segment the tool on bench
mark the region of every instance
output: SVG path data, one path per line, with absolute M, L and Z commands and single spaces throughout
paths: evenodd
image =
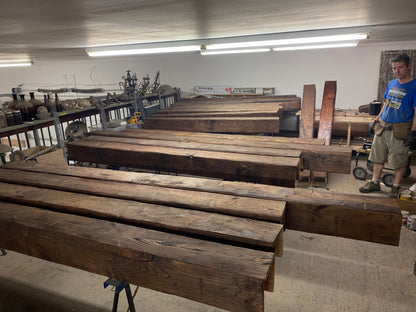
M 127 123 L 130 124 L 143 124 L 143 121 L 140 120 L 140 118 L 142 114 L 139 112 L 134 112 L 133 116 L 128 119 Z
M 132 295 L 130 286 L 128 283 L 119 281 L 114 279 L 108 278 L 104 283 L 104 288 L 106 288 L 109 286 L 113 286 L 115 290 L 112 311 L 115 312 L 117 311 L 118 301 L 120 292 L 121 292 L 124 288 L 126 293 L 129 306 L 129 311 L 131 312 L 135 312 L 135 308 Z

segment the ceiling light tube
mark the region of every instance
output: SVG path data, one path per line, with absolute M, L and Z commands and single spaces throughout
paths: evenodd
M 207 50 L 227 49 L 241 48 L 260 47 L 272 46 L 301 44 L 320 43 L 346 41 L 350 41 L 366 39 L 369 35 L 366 33 L 356 33 L 352 34 L 345 34 L 337 35 L 319 36 L 309 37 L 268 40 L 255 41 L 241 42 L 225 43 L 215 44 L 207 44 L 206 47 Z
M 272 48 L 273 51 L 289 51 L 298 50 L 317 49 L 335 48 L 348 47 L 354 47 L 358 45 L 358 42 L 350 42 L 346 43 L 342 43 L 328 44 L 312 45 L 292 46 L 280 47 Z
M 0 67 L 20 67 L 31 66 L 32 64 L 32 62 L 30 61 L 10 61 L 4 62 L 0 61 Z
M 205 51 L 201 51 L 201 55 L 212 55 L 229 54 L 248 53 L 254 53 L 269 52 L 272 50 L 269 48 L 259 48 L 257 49 L 249 49 L 223 50 Z
M 151 54 L 168 53 L 185 52 L 200 51 L 200 45 L 188 45 L 186 46 L 176 46 L 168 47 L 148 48 L 126 49 L 113 49 L 109 50 L 99 49 L 101 50 L 88 49 L 86 50 L 87 54 L 91 57 L 119 56 Z

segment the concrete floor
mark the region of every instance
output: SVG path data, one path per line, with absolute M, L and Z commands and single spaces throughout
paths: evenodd
M 274 292 L 265 294 L 265 312 L 272 312 L 328 311 L 403 312 L 416 311 L 416 277 L 414 273 L 416 258 L 416 232 L 402 227 L 400 246 L 396 247 L 347 239 L 287 230 L 284 234 L 284 254 L 282 258 L 277 258 Z M 72 311 L 112 311 L 113 291 L 103 288 L 105 277 L 8 251 L 7 256 L 0 256 L 0 312 L 13 311 L 25 312 Z M 219 309 L 178 297 L 164 294 L 143 288 L 139 288 L 134 300 L 137 311 L 144 312 L 186 312 L 196 311 L 203 312 L 224 311 Z M 327 189 L 347 193 L 358 193 L 357 188 L 365 182 L 354 179 L 351 175 L 342 175 L 330 174 Z M 118 311 L 127 311 L 127 301 L 123 290 L 120 298 Z M 416 167 L 411 176 L 403 182 L 406 187 L 416 182 Z M 377 196 L 387 196 L 388 189 L 383 186 L 382 192 Z M 132 285 L 132 293 L 136 291 L 136 286 Z

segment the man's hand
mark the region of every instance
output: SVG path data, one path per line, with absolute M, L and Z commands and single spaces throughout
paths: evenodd
M 373 137 L 375 134 L 375 133 L 374 129 L 375 125 L 380 121 L 376 118 L 374 121 L 368 124 L 368 132 L 369 136 Z
M 408 146 L 411 151 L 416 150 L 416 131 L 412 130 L 404 139 L 403 142 L 405 146 Z

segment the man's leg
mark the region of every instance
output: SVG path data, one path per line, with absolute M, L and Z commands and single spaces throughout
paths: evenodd
M 373 177 L 371 181 L 366 183 L 364 186 L 359 188 L 360 193 L 367 193 L 375 191 L 380 191 L 380 178 L 384 167 L 384 163 L 373 163 Z
M 380 181 L 381 175 L 384 168 L 384 163 L 373 163 L 373 180 Z
M 403 177 L 406 170 L 406 166 L 405 166 L 401 168 L 396 168 L 394 172 L 394 184 L 396 185 L 400 185 L 401 180 Z

